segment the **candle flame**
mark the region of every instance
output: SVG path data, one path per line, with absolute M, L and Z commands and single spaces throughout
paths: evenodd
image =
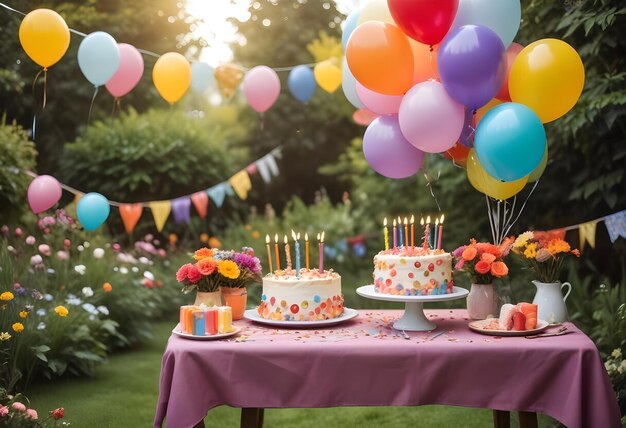
M 268 233 L 266 236 L 266 241 L 265 239 L 266 244 L 269 244 L 270 242 L 270 237 Z
M 387 219 L 385 216 L 384 221 L 383 223 L 384 225 L 386 227 L 388 223 L 387 224 Z
M 299 240 L 300 238 L 300 233 L 298 233 L 296 237 L 296 240 Z
M 275 234 L 274 242 L 277 244 L 278 240 L 278 234 Z
M 397 223 L 395 218 L 393 221 L 393 227 L 396 227 Z
M 439 224 L 439 218 L 436 218 L 435 222 L 435 226 L 438 226 Z
M 323 231 L 321 235 L 321 237 L 320 242 L 322 242 L 323 244 L 324 240 L 325 231 Z
M 284 244 L 288 244 L 288 240 L 287 235 L 284 235 Z
M 320 233 L 317 233 L 317 239 L 319 242 L 320 238 Z
M 444 220 L 444 214 L 442 214 L 441 217 L 440 224 L 443 224 Z
M 308 233 L 305 233 L 305 241 L 309 242 L 308 241 Z
M 414 215 L 411 215 L 410 222 L 412 224 L 414 224 L 415 218 L 414 220 Z
M 292 228 L 291 232 L 293 240 L 296 241 L 297 239 L 296 234 Z
M 423 226 L 424 224 L 424 220 L 423 216 L 420 220 L 420 225 Z
M 406 216 L 404 219 L 404 225 L 407 225 L 408 224 L 408 220 Z
M 428 216 L 426 220 L 426 223 L 429 224 L 430 224 L 430 216 Z
M 398 224 L 402 225 L 400 224 L 402 224 L 402 220 L 400 216 L 398 216 Z

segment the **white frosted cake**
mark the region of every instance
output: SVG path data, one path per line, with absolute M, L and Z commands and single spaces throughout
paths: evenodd
M 344 309 L 344 301 L 341 289 L 341 276 L 332 270 L 320 272 L 316 269 L 309 270 L 301 268 L 299 277 L 296 277 L 296 271 L 292 269 L 276 271 L 266 275 L 263 279 L 263 291 L 261 303 L 257 309 L 259 315 L 266 319 L 285 321 L 314 321 L 335 318 L 341 315 Z
M 400 247 L 379 252 L 374 258 L 374 268 L 373 275 L 375 291 L 383 294 L 416 296 L 449 294 L 453 292 L 452 261 L 452 255 L 440 249 L 435 250 L 425 249 L 421 247 Z

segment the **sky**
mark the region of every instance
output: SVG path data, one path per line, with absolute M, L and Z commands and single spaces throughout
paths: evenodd
M 244 22 L 252 17 L 248 11 L 251 4 L 253 8 L 260 3 L 253 0 L 186 0 L 186 9 L 188 13 L 201 21 L 194 30 L 194 34 L 205 39 L 209 46 L 202 51 L 200 59 L 214 67 L 233 59 L 232 54 L 228 44 L 238 40 L 234 26 L 228 22 L 228 18 L 233 17 Z M 346 13 L 356 8 L 361 0 L 336 0 L 337 6 L 341 12 Z M 307 1 L 305 0 L 287 0 L 291 1 Z M 308 0 L 312 2 L 321 0 Z

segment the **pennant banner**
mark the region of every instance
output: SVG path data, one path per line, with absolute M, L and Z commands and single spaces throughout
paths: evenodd
M 205 219 L 207 214 L 208 206 L 208 194 L 204 191 L 200 191 L 202 192 L 197 192 L 191 195 L 191 200 L 200 218 Z
M 626 210 L 610 215 L 605 218 L 605 223 L 611 242 L 614 243 L 620 236 L 626 239 Z
M 274 156 L 270 153 L 257 161 L 256 164 L 257 169 L 262 178 L 265 183 L 269 183 L 273 176 L 278 176 L 279 172 L 277 164 Z
M 164 226 L 171 211 L 171 201 L 153 201 L 149 202 L 149 206 L 152 211 L 153 216 L 155 224 L 157 231 L 161 232 Z
M 583 250 L 586 242 L 588 242 L 591 247 L 595 249 L 595 245 L 596 229 L 597 221 L 592 221 L 579 225 L 579 229 L 580 243 L 581 251 Z
M 229 182 L 237 195 L 240 199 L 245 200 L 247 199 L 249 190 L 251 190 L 251 183 L 250 178 L 246 170 L 242 170 L 229 179 Z
M 124 204 L 120 205 L 119 210 L 126 232 L 129 236 L 131 234 L 135 227 L 142 214 L 143 206 L 138 203 L 133 204 Z
M 190 196 L 182 196 L 184 197 L 177 198 L 171 201 L 171 207 L 174 217 L 174 222 L 177 224 L 185 223 L 189 223 L 190 219 L 190 212 L 191 200 Z

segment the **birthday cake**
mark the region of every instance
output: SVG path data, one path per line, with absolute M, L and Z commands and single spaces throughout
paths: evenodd
M 316 321 L 330 319 L 338 317 L 344 312 L 344 300 L 341 288 L 341 276 L 329 269 L 320 272 L 316 269 L 307 269 L 301 268 L 298 277 L 294 269 L 278 270 L 263 277 L 263 289 L 261 302 L 257 309 L 259 316 L 265 319 L 284 321 Z
M 390 249 L 379 252 L 374 258 L 374 268 L 373 275 L 375 291 L 384 294 L 414 296 L 419 296 L 449 294 L 453 292 L 452 261 L 451 255 L 443 250 L 409 246 Z

